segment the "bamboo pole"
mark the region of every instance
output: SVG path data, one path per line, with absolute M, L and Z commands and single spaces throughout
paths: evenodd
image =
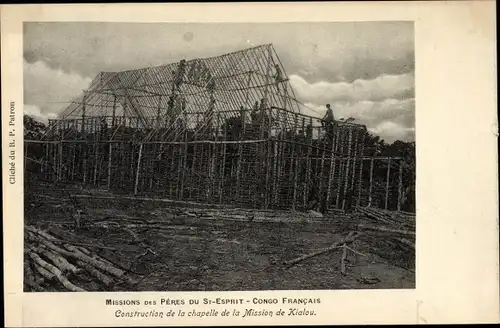
M 293 188 L 293 195 L 292 210 L 295 210 L 296 208 L 297 190 L 298 170 L 298 162 L 297 149 L 297 145 L 294 145 L 293 148 L 293 153 L 292 160 L 294 157 L 295 161 L 294 167 Z
M 71 159 L 71 180 L 74 181 L 75 168 L 76 158 L 76 145 L 71 145 L 72 152 Z
M 363 158 L 364 154 L 364 149 L 365 143 L 366 133 L 363 133 L 361 140 L 361 148 L 359 156 L 360 155 L 361 156 L 360 161 L 360 171 L 358 181 L 358 195 L 356 204 L 358 204 L 355 206 L 359 206 L 361 201 L 362 180 L 363 169 L 364 167 L 364 162 Z
M 115 123 L 116 118 L 115 115 L 116 117 L 116 112 L 117 98 L 115 94 L 113 97 L 112 118 L 112 125 L 111 123 L 112 128 L 114 127 L 116 122 Z
M 391 160 L 389 157 L 388 164 L 386 179 L 386 188 L 385 188 L 386 193 L 385 198 L 385 209 L 389 208 L 388 207 L 389 193 L 390 173 L 391 164 Z
M 98 150 L 99 148 L 97 138 L 98 133 L 96 131 L 95 135 L 94 148 L 94 171 L 93 182 L 94 186 L 97 186 L 97 181 L 98 163 L 98 155 L 99 157 Z
M 332 183 L 334 180 L 335 171 L 336 167 L 335 153 L 337 144 L 337 139 L 339 135 L 339 133 L 338 129 L 336 129 L 334 138 L 332 141 L 332 151 L 330 159 L 330 170 L 328 178 L 328 185 L 326 201 L 327 207 L 329 207 L 331 194 Z
M 265 162 L 265 176 L 264 207 L 266 210 L 268 205 L 269 167 L 269 142 L 260 146 L 262 152 L 266 152 L 262 157 L 266 159 Z M 268 99 L 270 83 L 270 73 L 272 61 L 272 50 L 271 45 L 267 45 L 267 50 L 268 54 L 266 68 L 266 83 L 264 91 L 264 97 L 265 105 L 268 106 L 269 104 Z M 267 130 L 268 135 L 266 139 L 270 138 L 271 120 L 272 113 L 267 114 L 268 122 L 264 122 L 264 120 L 261 120 L 260 125 L 260 130 L 261 139 L 264 139 L 264 129 L 267 123 Z M 262 168 L 263 163 L 259 160 L 259 166 Z M 263 111 L 268 110 L 265 107 L 260 109 Z M 260 169 L 258 174 L 262 174 L 262 170 Z
M 61 181 L 62 175 L 63 155 L 63 147 L 62 143 L 60 143 L 58 144 L 59 156 L 59 160 L 58 169 L 57 180 L 60 181 Z
M 85 116 L 86 112 L 86 108 L 87 94 L 88 93 L 84 92 L 82 108 L 82 125 L 81 130 L 82 136 L 85 142 L 84 150 L 83 155 L 83 184 L 85 185 L 87 181 L 87 174 L 88 154 L 88 148 L 86 132 L 85 126 L 86 124 L 86 118 Z
M 398 186 L 398 195 L 397 210 L 398 212 L 401 211 L 402 191 L 403 185 L 403 160 L 399 160 L 399 167 Z
M 222 153 L 223 151 L 222 158 L 221 176 L 220 183 L 220 190 L 219 203 L 222 203 L 223 199 L 224 189 L 225 171 L 226 163 L 226 150 L 227 144 L 222 144 Z M 224 123 L 222 132 L 223 134 L 223 140 L 227 139 L 226 138 L 226 133 L 225 129 L 226 127 Z
M 241 171 L 241 166 L 243 147 L 241 143 L 238 143 L 238 154 L 236 172 L 236 197 L 238 198 L 240 194 Z M 241 132 L 238 139 L 241 140 Z
M 209 177 L 207 189 L 206 193 L 206 197 L 207 201 L 210 200 L 212 191 L 213 176 L 213 172 L 215 163 L 215 152 L 212 148 L 215 146 L 213 144 L 209 144 L 209 157 L 210 161 L 209 166 Z
M 48 146 L 47 144 L 43 144 L 43 148 L 44 156 L 42 162 L 48 162 Z M 47 179 L 47 172 L 48 171 L 44 170 L 45 165 L 42 165 L 41 168 L 41 173 L 44 173 L 45 179 Z M 27 140 L 23 141 L 26 142 L 26 141 Z
M 374 158 L 372 157 L 370 161 L 370 168 L 369 185 L 369 196 L 368 205 L 367 205 L 369 208 L 372 204 L 372 199 L 373 181 L 373 176 L 374 162 Z
M 274 165 L 273 170 L 274 171 L 273 178 L 274 178 L 273 183 L 273 202 L 275 205 L 278 201 L 278 192 L 279 178 L 279 174 L 278 170 L 280 165 L 279 148 L 280 144 L 278 141 L 274 141 L 273 144 L 274 161 L 273 162 Z
M 187 152 L 188 148 L 187 135 L 187 131 L 185 128 L 184 133 L 184 147 L 182 163 L 181 170 L 182 176 L 180 188 L 180 198 L 178 199 L 183 199 L 184 195 L 184 189 L 186 176 L 185 172 L 187 163 Z M 185 123 L 188 120 L 184 120 Z
M 339 170 L 337 186 L 338 185 L 336 196 L 336 208 L 338 209 L 342 208 L 341 204 L 340 203 L 340 198 L 342 183 L 342 179 L 345 173 L 346 165 L 346 159 L 339 159 Z
M 86 109 L 87 93 L 85 90 L 83 95 L 82 110 L 82 124 L 81 131 L 83 136 L 85 136 L 85 123 Z
M 311 169 L 312 163 L 311 165 L 312 145 L 312 135 L 311 138 L 307 140 L 307 141 L 309 145 L 307 155 L 306 177 L 304 192 L 304 206 L 306 206 L 309 192 L 309 187 L 311 175 Z M 312 118 L 310 118 L 309 121 L 310 126 L 312 127 Z
M 359 154 L 358 153 L 360 146 L 358 143 L 358 133 L 354 132 L 355 136 L 353 139 L 352 147 L 353 149 L 352 153 L 354 158 L 353 159 L 352 176 L 350 184 L 350 188 L 353 192 L 354 189 L 354 185 L 356 168 L 356 161 Z
M 324 200 L 325 202 L 324 195 L 324 168 L 325 156 L 325 152 L 323 149 L 322 154 L 320 168 L 319 172 L 320 180 L 319 191 L 319 195 L 321 203 L 320 205 L 321 207 Z
M 338 175 L 337 181 L 336 202 L 336 208 L 339 209 L 341 208 L 340 203 L 340 196 L 342 184 L 342 177 L 344 173 L 345 169 L 345 162 L 343 158 L 339 156 Z M 344 144 L 343 144 L 345 137 L 344 132 L 345 128 L 346 127 L 342 126 L 338 129 L 338 135 L 336 147 L 339 152 L 343 152 Z
M 198 144 L 194 144 L 193 147 L 193 154 L 191 164 L 191 170 L 194 172 L 196 172 L 196 167 L 197 161 L 196 161 L 199 150 Z M 191 198 L 192 196 L 192 192 L 193 188 L 190 188 L 188 194 L 188 198 Z M 203 145 L 201 145 L 201 149 L 203 149 Z M 202 160 L 203 159 L 199 160 L 202 161 Z
M 53 160 L 52 158 L 53 168 L 53 177 L 54 181 L 57 181 L 57 173 L 58 169 L 57 160 L 56 155 L 57 157 L 56 144 L 54 144 L 52 148 L 52 154 Z
M 163 96 L 159 95 L 158 102 L 157 112 L 156 119 L 156 127 L 159 128 L 161 126 L 160 123 L 161 105 L 161 103 L 162 97 Z
M 345 181 L 343 193 L 342 208 L 343 210 L 345 207 L 346 199 L 345 199 L 349 186 L 350 165 L 351 158 L 350 157 L 351 153 L 352 139 L 352 129 L 349 129 L 348 136 L 348 149 L 347 149 L 349 157 L 346 162 L 345 177 L 344 181 Z
M 272 50 L 271 45 L 269 45 L 267 46 L 268 56 L 267 60 L 266 79 L 266 83 L 264 93 L 264 98 L 267 100 L 268 95 L 269 91 L 269 87 L 270 83 L 269 81 L 271 77 L 270 74 L 271 65 L 272 59 Z
M 108 153 L 108 170 L 107 189 L 110 190 L 111 182 L 112 164 L 112 143 L 109 143 L 108 148 L 109 146 Z
M 266 153 L 266 170 L 265 199 L 264 209 L 268 209 L 269 205 L 272 195 L 270 186 L 270 182 L 272 179 L 271 174 L 272 176 L 272 154 L 271 149 L 273 142 L 274 141 L 268 140 L 265 147 Z M 271 114 L 270 112 L 269 119 L 269 131 L 268 138 L 270 138 L 271 132 L 270 134 L 271 118 Z
M 134 191 L 134 195 L 137 195 L 138 193 L 138 186 L 140 173 L 141 161 L 142 154 L 143 148 L 143 144 L 141 143 L 139 147 L 139 151 L 137 163 L 137 169 L 135 177 Z

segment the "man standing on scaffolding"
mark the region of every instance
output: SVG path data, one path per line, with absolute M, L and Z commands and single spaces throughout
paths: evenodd
M 284 81 L 282 72 L 280 67 L 279 64 L 275 64 L 275 71 L 274 78 L 276 83 L 278 83 Z
M 324 128 L 325 127 L 327 133 L 333 138 L 335 126 L 335 121 L 333 111 L 330 106 L 330 104 L 328 104 L 326 105 L 327 109 L 326 113 L 322 120 L 322 124 Z

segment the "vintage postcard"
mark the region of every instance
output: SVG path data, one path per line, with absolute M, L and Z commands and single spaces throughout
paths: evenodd
M 494 1 L 462 1 L 458 2 L 331 3 L 50 5 L 1 6 L 3 200 L 6 319 L 8 327 L 221 325 L 469 323 L 499 322 L 499 305 L 496 79 Z

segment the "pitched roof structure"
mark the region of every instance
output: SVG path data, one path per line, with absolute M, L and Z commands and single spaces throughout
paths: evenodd
M 59 119 L 80 119 L 84 117 L 112 117 L 110 116 L 136 118 L 140 127 L 151 128 L 162 126 L 180 114 L 186 115 L 190 124 L 198 124 L 213 102 L 214 112 L 225 118 L 238 115 L 241 106 L 250 109 L 264 98 L 268 99 L 266 106 L 284 109 L 293 113 L 299 113 L 300 109 L 285 71 L 272 45 L 268 44 L 215 57 L 185 61 L 154 67 L 117 72 L 102 72 L 92 81 L 89 87 L 62 112 Z

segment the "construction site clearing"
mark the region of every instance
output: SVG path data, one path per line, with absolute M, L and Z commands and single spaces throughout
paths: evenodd
M 27 291 L 221 291 L 250 290 L 415 288 L 415 221 L 412 215 L 360 207 L 348 214 L 336 211 L 319 218 L 307 213 L 270 210 L 252 210 L 230 207 L 116 196 L 100 191 L 80 193 L 73 191 L 79 205 L 83 210 L 81 228 L 76 228 L 68 189 L 42 188 L 26 195 L 25 272 L 25 287 Z
M 101 72 L 91 83 L 40 135 L 25 131 L 24 150 L 25 218 L 24 283 L 26 291 L 213 291 L 299 289 L 415 288 L 415 215 L 410 201 L 414 195 L 415 165 L 406 157 L 382 156 L 366 142 L 371 137 L 364 125 L 333 118 L 327 120 L 305 115 L 305 105 L 297 100 L 284 68 L 272 45 L 264 45 L 219 56 L 121 72 Z

